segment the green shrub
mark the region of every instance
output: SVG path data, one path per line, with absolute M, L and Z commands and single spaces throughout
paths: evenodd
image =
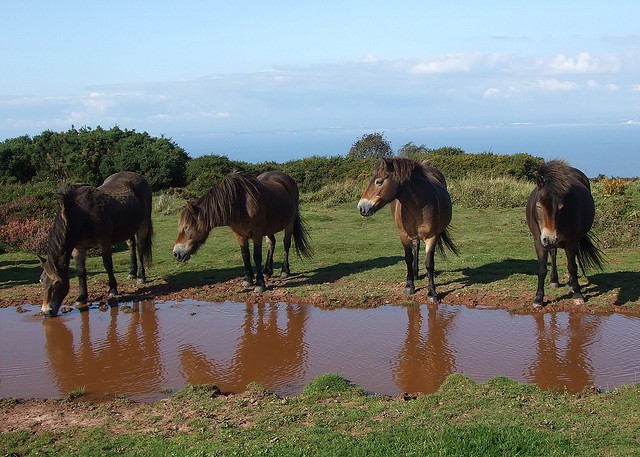
M 488 208 L 512 208 L 525 206 L 533 185 L 527 181 L 506 177 L 500 177 L 488 178 L 480 176 L 466 176 L 468 177 L 450 180 L 448 183 L 449 190 L 453 203 L 464 207 L 473 209 Z

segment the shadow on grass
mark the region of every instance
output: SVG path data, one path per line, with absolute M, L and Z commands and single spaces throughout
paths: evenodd
M 398 256 L 388 256 L 386 257 L 380 257 L 352 262 L 343 262 L 313 270 L 310 274 L 311 276 L 306 280 L 310 284 L 332 283 L 346 276 L 368 270 L 373 270 L 379 268 L 384 268 L 396 264 L 404 259 L 404 257 Z
M 587 274 L 588 284 L 582 287 L 583 291 L 588 298 L 598 297 L 614 290 L 619 289 L 615 305 L 620 306 L 640 300 L 640 273 L 634 272 L 602 272 L 593 274 Z M 528 260 L 520 259 L 507 259 L 487 264 L 472 268 L 465 268 L 454 270 L 463 274 L 463 280 L 454 282 L 462 282 L 463 286 L 478 284 L 487 285 L 498 281 L 505 280 L 515 274 L 537 277 L 537 260 L 533 259 Z M 566 271 L 559 256 L 558 263 L 559 274 L 561 278 Z M 562 283 L 561 287 L 567 287 L 567 283 Z M 548 285 L 549 276 L 546 277 L 546 284 Z
M 42 269 L 39 261 L 35 258 L 32 260 L 22 260 L 18 262 L 0 262 L 0 289 L 4 289 L 14 287 L 18 285 L 30 285 L 38 282 Z

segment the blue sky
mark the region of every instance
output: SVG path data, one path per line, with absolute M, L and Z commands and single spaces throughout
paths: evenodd
M 44 130 L 65 131 L 73 125 L 128 128 L 171 137 L 193 156 L 214 152 L 243 160 L 289 160 L 295 156 L 344 154 L 361 134 L 383 130 L 395 149 L 410 141 L 430 147 L 452 146 L 503 153 L 528 152 L 537 155 L 567 155 L 589 166 L 588 153 L 580 159 L 581 134 L 568 132 L 564 143 L 555 149 L 550 138 L 537 144 L 535 140 L 544 130 L 513 130 L 501 139 L 497 128 L 532 126 L 626 126 L 620 145 L 612 140 L 604 156 L 621 154 L 613 174 L 629 171 L 629 159 L 638 162 L 633 144 L 640 135 L 640 1 L 603 1 L 475 2 L 410 1 L 238 2 L 185 1 L 171 2 L 115 1 L 111 2 L 69 1 L 49 2 L 24 0 L 3 2 L 0 11 L 0 141 L 24 134 L 35 135 Z M 466 143 L 459 129 L 494 129 L 495 139 L 485 132 L 480 141 Z M 602 160 L 598 150 L 589 154 Z

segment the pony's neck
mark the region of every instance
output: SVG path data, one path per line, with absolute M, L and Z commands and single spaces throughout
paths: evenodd
M 417 209 L 421 209 L 425 204 L 427 202 L 433 198 L 433 184 L 425 177 L 423 176 L 418 179 L 412 177 L 404 182 L 400 186 L 400 190 L 397 197 L 398 201 L 404 206 L 408 208 L 414 207 Z
M 49 238 L 47 248 L 47 252 L 48 262 L 55 266 L 56 270 L 65 271 L 69 270 L 69 265 L 72 252 L 75 246 L 75 240 L 71 234 L 70 228 L 61 215 L 59 214 L 54 221 L 54 223 L 49 233 Z

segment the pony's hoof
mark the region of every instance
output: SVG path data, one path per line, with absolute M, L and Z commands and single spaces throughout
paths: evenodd
M 137 281 L 136 281 L 138 285 L 142 285 L 146 283 L 146 279 L 144 278 L 137 278 Z
M 436 296 L 432 295 L 428 295 L 427 298 L 427 302 L 432 304 L 439 303 L 439 299 L 438 298 L 436 294 Z
M 136 279 L 137 276 L 133 274 L 130 273 L 127 277 L 128 280 L 131 280 Z
M 281 272 L 280 277 L 282 279 L 286 279 L 291 275 L 287 272 Z
M 583 297 L 573 297 L 573 301 L 575 306 L 581 306 L 585 304 L 585 301 Z
M 405 287 L 404 291 L 406 295 L 414 295 L 415 293 L 415 288 L 413 287 Z
M 115 298 L 117 295 L 118 294 L 116 289 L 110 289 L 108 292 L 108 298 Z
M 252 286 L 253 285 L 253 281 L 247 280 L 249 279 L 244 279 L 242 283 L 242 285 L 244 288 L 248 288 Z
M 537 311 L 542 310 L 543 308 L 543 304 L 541 303 L 535 302 L 532 304 L 532 308 Z
M 557 282 L 551 282 L 550 284 L 549 282 L 549 287 L 555 289 L 559 288 L 560 286 L 561 285 Z
M 261 293 L 265 292 L 266 288 L 265 286 L 259 285 L 254 288 L 254 292 L 257 293 Z

